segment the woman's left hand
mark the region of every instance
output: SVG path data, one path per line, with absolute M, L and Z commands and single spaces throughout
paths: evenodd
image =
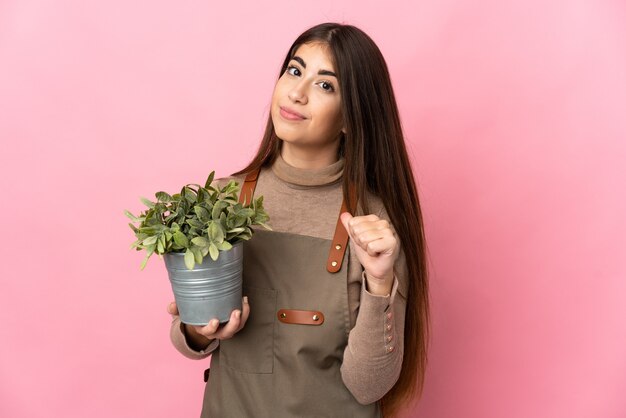
M 349 212 L 343 212 L 340 217 L 342 222 L 355 246 L 357 258 L 366 272 L 368 291 L 374 294 L 386 295 L 390 293 L 394 276 L 393 267 L 398 255 L 399 245 L 395 234 L 389 222 L 373 214 L 353 217 Z

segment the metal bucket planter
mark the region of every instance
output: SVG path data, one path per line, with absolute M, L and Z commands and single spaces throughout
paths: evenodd
M 164 253 L 164 259 L 180 316 L 182 322 L 191 325 L 206 325 L 211 319 L 216 318 L 222 323 L 227 322 L 234 309 L 242 309 L 242 280 L 243 258 L 243 242 L 239 241 L 229 251 L 220 251 L 218 260 L 214 261 L 208 256 L 204 258 L 202 264 L 196 264 L 193 270 L 188 270 L 184 261 L 184 253 Z

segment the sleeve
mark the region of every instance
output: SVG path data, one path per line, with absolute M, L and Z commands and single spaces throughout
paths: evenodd
M 219 340 L 213 340 L 206 349 L 199 351 L 192 349 L 188 344 L 182 323 L 179 316 L 175 316 L 172 322 L 170 332 L 170 338 L 175 348 L 186 357 L 191 359 L 198 360 L 208 357 L 219 345 Z
M 378 401 L 393 387 L 399 377 L 402 365 L 404 346 L 404 328 L 407 298 L 408 273 L 404 253 L 401 248 L 398 258 L 394 264 L 394 281 L 390 295 L 384 296 L 377 296 L 368 292 L 366 287 L 365 272 L 362 272 L 361 283 L 360 303 L 355 325 L 349 334 L 347 346 L 345 350 L 341 371 L 343 382 L 360 404 L 368 404 Z M 384 210 L 380 217 L 384 218 L 386 214 Z

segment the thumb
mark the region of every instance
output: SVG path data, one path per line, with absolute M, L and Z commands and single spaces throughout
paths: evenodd
M 179 314 L 176 303 L 175 302 L 171 302 L 168 306 L 167 309 L 168 313 L 172 315 L 179 315 Z
M 340 215 L 340 219 L 344 227 L 350 236 L 351 236 L 349 226 L 349 221 L 354 217 L 348 212 L 344 212 Z

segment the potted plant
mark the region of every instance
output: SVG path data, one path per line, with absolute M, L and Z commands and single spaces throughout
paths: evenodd
M 233 309 L 241 309 L 243 256 L 243 241 L 251 239 L 254 231 L 250 226 L 257 225 L 272 230 L 267 224 L 269 217 L 263 207 L 263 195 L 246 205 L 238 203 L 239 185 L 233 179 L 221 188 L 212 186 L 215 171 L 209 175 L 204 187 L 197 184 L 186 184 L 178 194 L 171 195 L 162 191 L 155 193 L 156 203 L 142 196 L 141 200 L 148 208 L 137 217 L 126 209 L 125 213 L 133 222 L 128 224 L 138 239 L 130 246 L 138 251 L 145 250 L 146 255 L 141 264 L 142 271 L 152 254 L 163 255 L 182 322 L 193 325 L 206 325 L 211 318 L 218 318 L 220 322 L 227 322 Z

